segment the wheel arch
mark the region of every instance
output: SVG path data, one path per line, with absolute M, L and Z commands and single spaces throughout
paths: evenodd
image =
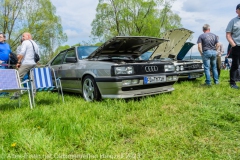
M 85 99 L 84 91 L 83 90 L 84 90 L 84 86 L 83 85 L 85 81 L 85 79 L 88 75 L 90 79 L 93 79 L 90 81 L 94 81 L 92 82 L 95 87 L 96 87 L 96 91 L 95 89 L 93 90 L 97 92 L 94 93 L 94 98 L 96 95 L 96 99 L 94 100 L 101 100 L 102 96 L 98 86 L 96 82 L 95 77 L 91 74 L 86 74 L 82 77 L 81 86 L 82 84 L 82 93 Z
M 90 73 L 86 73 L 82 76 L 81 80 L 82 78 L 81 83 L 81 87 L 83 84 L 83 80 L 84 80 L 86 76 L 90 76 L 94 78 L 94 80 L 96 76 L 94 74 Z

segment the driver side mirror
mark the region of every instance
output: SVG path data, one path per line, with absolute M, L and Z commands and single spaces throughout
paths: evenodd
M 67 57 L 66 59 L 66 63 L 76 63 L 77 62 L 77 58 L 75 57 Z

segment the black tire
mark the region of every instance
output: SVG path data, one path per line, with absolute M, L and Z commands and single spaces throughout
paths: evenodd
M 97 101 L 101 99 L 101 95 L 98 88 L 96 83 L 93 77 L 88 75 L 89 76 L 87 76 L 83 79 L 82 88 L 83 98 L 87 101 L 95 101 L 95 100 Z

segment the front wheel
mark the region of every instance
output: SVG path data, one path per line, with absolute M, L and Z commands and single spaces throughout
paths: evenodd
M 95 81 L 93 77 L 91 76 L 86 76 L 83 81 L 83 86 L 82 88 L 83 96 L 86 101 L 90 101 L 99 100 L 101 99 L 101 96 Z

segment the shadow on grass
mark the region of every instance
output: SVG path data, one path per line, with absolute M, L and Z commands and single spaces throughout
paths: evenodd
M 2 98 L 1 99 L 0 109 L 1 111 L 8 110 L 13 110 L 17 108 L 19 108 L 19 100 L 17 99 L 12 100 L 11 101 L 10 96 Z M 23 105 L 23 100 L 21 97 L 20 102 L 20 108 L 24 106 L 25 106 L 25 102 Z
M 105 102 L 110 100 L 111 102 L 111 100 L 114 101 L 124 101 L 126 103 L 133 102 L 131 101 L 138 102 L 139 102 L 147 98 L 152 97 L 153 97 L 153 98 L 163 94 L 167 94 L 171 95 L 173 93 L 171 92 L 167 92 L 163 93 L 160 93 L 152 95 L 147 95 L 139 97 L 125 98 L 107 98 L 96 101 L 93 101 L 96 102 Z M 79 93 L 67 92 L 65 90 L 64 95 L 67 95 L 71 97 L 79 98 L 85 101 L 82 95 L 82 94 Z M 93 103 L 94 102 L 89 102 L 89 103 Z
M 196 83 L 201 83 L 202 80 L 200 79 L 180 79 L 175 83 L 180 84 L 187 82 Z

